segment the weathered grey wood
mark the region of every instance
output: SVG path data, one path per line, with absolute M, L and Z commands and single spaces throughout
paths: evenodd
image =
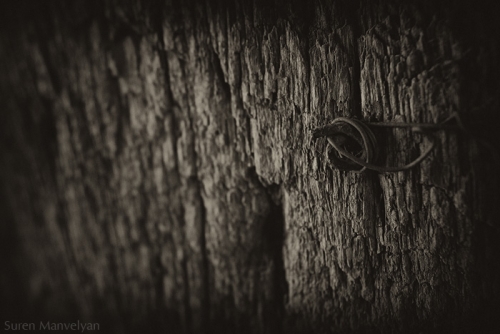
M 426 0 L 414 5 L 394 2 L 319 1 L 307 2 L 179 2 L 83 2 L 36 4 L 33 14 L 18 4 L 3 24 L 0 45 L 2 106 L 1 181 L 4 195 L 2 232 L 6 263 L 2 274 L 5 308 L 16 302 L 21 306 L 6 313 L 10 318 L 100 321 L 106 332 L 147 331 L 226 333 L 423 332 L 480 328 L 499 308 L 498 178 L 493 175 L 497 121 L 490 121 L 498 109 L 498 22 L 494 19 L 495 5 L 479 2 L 472 13 L 468 6 Z M 367 120 L 438 123 L 454 113 L 458 112 L 472 135 L 438 131 L 436 151 L 414 170 L 390 174 L 341 172 L 330 167 L 325 139 L 312 140 L 311 131 L 343 115 Z M 403 129 L 380 130 L 382 164 L 403 166 L 430 145 L 427 136 Z

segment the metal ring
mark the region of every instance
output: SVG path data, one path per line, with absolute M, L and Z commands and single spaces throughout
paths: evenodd
M 363 160 L 349 152 L 334 140 L 333 136 L 340 134 L 345 137 L 349 137 L 348 133 L 340 131 L 326 136 L 329 144 L 338 152 L 338 154 L 363 167 L 356 172 L 360 173 L 367 169 L 374 170 L 381 173 L 388 172 L 396 172 L 410 169 L 416 166 L 426 158 L 435 147 L 435 140 L 433 136 L 429 134 L 431 141 L 431 145 L 416 159 L 410 163 L 403 166 L 391 167 L 387 167 L 375 165 L 373 163 L 377 156 L 379 150 L 375 136 L 367 124 L 359 120 L 341 117 L 335 119 L 331 125 L 342 125 L 342 123 L 346 123 L 356 129 L 362 139 L 363 153 L 365 160 Z M 390 126 L 395 127 L 394 123 Z M 400 124 L 406 127 L 404 124 Z

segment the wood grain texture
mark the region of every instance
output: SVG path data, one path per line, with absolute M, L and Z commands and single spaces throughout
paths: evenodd
M 0 53 L 2 103 L 1 184 L 6 200 L 2 204 L 2 240 L 6 271 L 1 273 L 5 320 L 50 319 L 62 321 L 77 318 L 101 323 L 106 332 L 253 333 L 412 333 L 486 329 L 488 317 L 499 309 L 498 179 L 492 170 L 498 167 L 496 116 L 499 104 L 497 23 L 490 2 L 478 2 L 475 13 L 466 5 L 449 6 L 446 2 L 422 1 L 412 4 L 378 1 L 261 1 L 211 2 L 174 0 L 149 2 L 51 2 L 34 6 L 18 5 L 2 25 Z M 368 120 L 437 123 L 458 111 L 468 133 L 436 132 L 437 147 L 423 163 L 411 171 L 388 174 L 342 172 L 331 168 L 325 139 L 312 140 L 311 131 L 341 116 Z M 418 156 L 429 144 L 428 136 L 405 129 L 379 130 L 381 163 L 401 166 Z

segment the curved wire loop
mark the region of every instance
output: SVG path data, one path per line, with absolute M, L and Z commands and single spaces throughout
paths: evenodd
M 336 150 L 340 157 L 333 157 L 333 162 L 339 169 L 352 170 L 360 173 L 368 169 L 383 173 L 386 172 L 395 172 L 408 170 L 418 165 L 428 156 L 435 146 L 435 138 L 430 133 L 431 144 L 420 156 L 413 161 L 403 166 L 397 166 L 393 167 L 385 166 L 379 166 L 374 164 L 378 155 L 379 150 L 375 136 L 367 124 L 359 120 L 342 117 L 337 117 L 328 128 L 324 134 L 314 135 L 317 137 L 322 136 L 326 136 L 329 144 Z M 375 123 L 374 126 L 397 127 L 411 127 L 437 129 L 443 128 L 443 124 L 429 124 L 381 123 Z M 352 148 L 354 147 L 361 148 L 356 156 L 347 150 L 348 147 Z M 356 170 L 356 165 L 361 166 L 361 169 Z M 344 157 L 350 160 L 345 162 Z M 353 127 L 356 131 L 352 131 Z

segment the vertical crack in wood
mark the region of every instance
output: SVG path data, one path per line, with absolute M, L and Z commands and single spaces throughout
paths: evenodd
M 206 240 L 206 208 L 203 199 L 201 195 L 201 190 L 202 189 L 198 188 L 198 194 L 200 203 L 201 219 L 201 232 L 200 245 L 202 253 L 202 269 L 202 293 L 201 300 L 202 316 L 201 314 L 202 327 L 205 333 L 210 333 L 210 297 L 209 282 L 210 284 L 209 275 L 209 263 L 207 251 Z
M 384 176 L 373 175 L 373 178 L 378 178 L 375 180 L 373 180 L 373 197 L 376 207 L 379 221 L 380 225 L 374 224 L 374 228 L 377 229 L 379 226 L 384 232 L 386 221 L 386 212 L 385 197 L 383 185 L 381 179 Z M 377 237 L 377 247 L 380 244 Z M 377 231 L 375 231 L 374 235 L 377 236 Z
M 353 36 L 353 47 L 352 64 L 353 68 L 352 81 L 352 106 L 351 115 L 357 117 L 361 119 L 362 115 L 361 96 L 361 71 L 360 56 L 359 51 L 358 40 L 361 35 L 361 28 L 359 20 L 359 16 L 360 0 L 354 0 L 348 3 L 347 13 L 347 18 L 348 22 L 351 27 Z
M 271 305 L 272 309 L 269 333 L 283 333 L 283 324 L 285 312 L 285 306 L 287 291 L 287 287 L 286 274 L 284 265 L 283 252 L 285 233 L 285 220 L 282 203 L 275 203 L 272 199 L 270 202 L 270 210 L 264 228 L 265 235 L 269 248 L 270 255 L 273 263 L 272 292 L 273 293 Z M 273 188 L 271 191 L 275 191 Z
M 264 317 L 265 333 L 284 333 L 285 307 L 288 291 L 288 283 L 286 279 L 286 273 L 283 254 L 285 239 L 285 218 L 282 195 L 282 185 L 276 184 L 265 185 L 260 179 L 254 167 L 248 170 L 248 177 L 257 185 L 265 191 L 269 207 L 263 223 L 262 232 L 263 260 L 269 259 L 271 262 L 272 275 L 270 283 L 270 296 L 264 296 L 264 300 L 269 303 L 264 307 Z
M 190 281 L 188 273 L 187 262 L 188 261 L 185 257 L 181 260 L 182 278 L 185 288 L 184 292 L 183 301 L 184 304 L 183 307 L 185 311 L 185 324 L 187 333 L 193 333 L 192 322 L 192 310 L 190 302 L 191 294 L 190 284 L 189 283 Z

